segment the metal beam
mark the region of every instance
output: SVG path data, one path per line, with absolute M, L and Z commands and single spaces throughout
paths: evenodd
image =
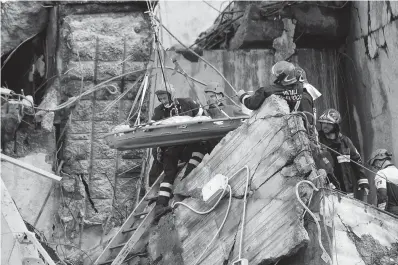
M 3 154 L 1 154 L 0 159 L 8 162 L 25 169 L 45 177 L 56 181 L 61 181 L 62 178 L 54 174 L 41 169 L 34 166 L 18 160 Z

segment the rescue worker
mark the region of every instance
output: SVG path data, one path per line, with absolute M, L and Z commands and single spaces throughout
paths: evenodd
M 160 186 L 155 208 L 155 216 L 154 221 L 155 223 L 166 213 L 171 210 L 170 207 L 167 207 L 172 193 L 173 184 L 178 172 L 178 164 L 179 160 L 185 160 L 188 154 L 190 154 L 200 162 L 203 157 L 197 154 L 203 153 L 200 143 L 193 143 L 195 144 L 184 145 L 180 145 L 158 148 L 157 150 L 157 154 L 154 154 L 155 159 L 150 172 L 150 182 L 154 182 L 160 173 L 164 171 L 165 176 Z M 195 117 L 203 115 L 203 110 L 199 104 L 188 98 L 175 98 L 175 89 L 172 84 L 166 83 L 164 88 L 158 89 L 155 93 L 161 103 L 158 107 L 155 108 L 152 121 L 159 121 L 173 116 L 180 115 Z M 189 175 L 189 172 L 184 173 Z
M 362 167 L 350 161 L 352 160 L 360 164 L 362 163 L 360 155 L 350 139 L 346 135 L 341 134 L 340 129 L 341 115 L 336 109 L 328 109 L 322 113 L 318 120 L 321 125 L 321 128 L 319 132 L 319 141 L 334 151 L 329 151 L 333 158 L 334 170 L 334 175 L 336 176 L 337 182 L 333 183 L 336 187 L 340 187 L 340 190 L 347 193 L 352 197 L 355 190 L 362 190 L 366 195 L 369 190 L 369 183 Z
M 377 189 L 378 205 L 379 208 L 387 211 L 396 215 L 398 215 L 398 170 L 391 161 L 392 154 L 385 149 L 379 149 L 372 153 L 368 161 L 369 165 L 377 170 L 377 173 L 375 177 L 375 184 Z
M 210 115 L 212 119 L 225 118 L 224 112 L 230 117 L 247 116 L 241 109 L 234 105 L 230 105 L 224 104 L 224 88 L 217 82 L 210 82 L 205 88 L 205 94 L 208 106 L 209 106 L 208 110 L 208 114 Z
M 250 117 L 244 113 L 241 108 L 237 107 L 238 106 L 232 105 L 224 104 L 224 89 L 220 83 L 216 82 L 211 82 L 205 86 L 205 94 L 208 106 L 208 110 L 207 111 L 209 116 L 213 119 L 226 118 L 226 113 L 230 117 Z M 206 150 L 209 155 L 216 145 L 220 142 L 222 138 L 217 138 L 219 139 L 214 139 L 208 140 L 208 144 Z
M 229 117 L 242 116 L 248 116 L 243 113 L 241 109 L 235 106 L 231 105 L 227 105 L 223 103 L 224 99 L 223 88 L 219 83 L 215 82 L 210 82 L 205 88 L 205 93 L 208 106 L 207 114 L 213 119 L 224 118 L 226 117 L 225 112 Z M 218 139 L 213 139 L 206 141 L 200 142 L 200 146 L 196 145 L 195 152 L 192 153 L 192 156 L 188 163 L 186 170 L 183 177 L 184 178 L 189 175 L 190 172 L 199 165 L 203 158 L 206 153 L 210 153 L 219 142 L 222 138 Z
M 285 99 L 289 105 L 290 111 L 297 111 L 299 108 L 303 94 L 303 84 L 300 80 L 300 73 L 292 63 L 284 61 L 275 63 L 271 70 L 272 73 L 276 78 L 273 85 L 268 86 L 264 87 L 260 87 L 252 96 L 248 95 L 244 90 L 240 90 L 238 94 L 240 101 L 244 106 L 251 110 L 256 110 L 261 107 L 266 98 L 274 94 L 279 96 Z M 312 113 L 313 109 L 306 107 L 304 110 Z
M 298 111 L 305 111 L 312 110 L 309 112 L 313 114 L 315 119 L 316 119 L 316 109 L 314 103 L 314 101 L 322 95 L 316 88 L 309 83 L 307 79 L 306 72 L 300 66 L 296 66 L 296 71 L 298 71 L 299 75 L 299 81 L 303 83 L 303 95 Z M 307 115 L 308 120 L 310 124 L 315 125 L 313 119 L 310 115 Z

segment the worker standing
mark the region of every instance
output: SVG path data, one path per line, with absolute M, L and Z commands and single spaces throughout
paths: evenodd
M 335 186 L 340 188 L 342 191 L 347 193 L 352 196 L 356 188 L 363 191 L 366 194 L 368 194 L 369 188 L 369 184 L 363 168 L 351 161 L 361 164 L 361 157 L 351 140 L 340 132 L 341 115 L 336 109 L 328 109 L 322 113 L 318 120 L 321 125 L 321 128 L 319 132 L 319 141 L 332 150 L 330 153 L 333 158 L 334 170 L 334 174 L 336 177 L 338 182 Z
M 242 111 L 242 109 L 234 105 L 230 105 L 225 103 L 224 89 L 222 85 L 217 82 L 211 82 L 207 84 L 204 90 L 206 99 L 207 100 L 208 108 L 207 112 L 209 116 L 213 119 L 227 118 L 227 116 L 230 117 L 250 117 Z M 212 139 L 207 141 L 207 145 L 206 152 L 210 154 L 214 147 L 219 143 L 222 138 L 218 138 L 216 139 Z
M 311 110 L 310 113 L 313 114 L 313 115 L 316 120 L 316 109 L 314 103 L 315 100 L 319 98 L 322 94 L 312 85 L 308 82 L 307 76 L 305 70 L 299 66 L 296 66 L 296 71 L 298 71 L 299 75 L 299 81 L 303 83 L 303 95 L 298 111 L 306 111 Z M 313 117 L 307 114 L 307 117 L 310 124 L 314 125 Z
M 216 82 L 210 82 L 205 88 L 205 94 L 208 106 L 208 113 L 212 119 L 225 118 L 227 113 L 228 117 L 248 116 L 243 113 L 242 109 L 237 107 L 237 106 L 225 104 L 224 89 L 220 83 Z
M 396 215 L 398 215 L 398 170 L 396 166 L 391 162 L 392 154 L 385 149 L 379 149 L 372 153 L 368 161 L 369 165 L 377 170 L 378 170 L 375 176 L 375 183 L 377 191 L 378 205 L 379 208 L 387 211 Z
M 179 160 L 186 160 L 187 154 L 192 154 L 191 158 L 197 159 L 199 163 L 203 157 L 199 155 L 204 153 L 201 149 L 202 147 L 200 143 L 193 143 L 195 144 L 182 145 L 178 145 L 158 148 L 150 173 L 149 179 L 152 184 L 161 172 L 161 169 L 163 169 L 165 176 L 160 186 L 155 208 L 155 215 L 154 222 L 156 223 L 160 218 L 171 209 L 167 206 L 172 195 L 173 184 L 178 172 L 178 164 Z M 166 83 L 164 88 L 162 87 L 158 89 L 155 93 L 161 103 L 158 107 L 155 108 L 152 121 L 159 121 L 174 116 L 182 115 L 194 117 L 203 115 L 203 110 L 199 104 L 188 98 L 175 98 L 175 89 L 172 84 Z

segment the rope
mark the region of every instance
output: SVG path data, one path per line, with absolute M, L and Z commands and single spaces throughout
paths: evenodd
M 235 88 L 232 85 L 219 70 L 210 63 L 205 59 L 199 55 L 193 50 L 185 45 L 177 38 L 162 24 L 159 25 L 167 31 L 171 36 L 185 48 L 191 52 L 196 56 L 206 63 L 208 65 L 219 74 L 232 89 L 237 95 L 237 92 Z M 156 17 L 152 17 L 159 22 L 160 22 Z
M 156 23 L 155 23 L 153 18 L 155 17 L 154 11 L 151 3 L 150 0 L 147 0 L 146 2 L 148 7 L 149 13 L 151 20 L 151 25 L 154 37 L 155 43 L 156 46 L 154 48 L 159 60 L 163 79 L 165 87 L 167 93 L 171 94 L 168 89 L 166 77 L 164 71 L 164 66 L 163 61 L 160 55 L 160 47 L 158 37 L 156 31 Z M 169 100 L 169 104 L 171 104 L 172 103 L 170 97 Z M 161 23 L 160 21 L 157 22 Z
M 217 206 L 223 197 L 226 191 L 226 188 L 228 187 L 229 191 L 229 200 L 227 210 L 223 220 L 219 228 L 216 233 L 211 240 L 194 264 L 195 265 L 199 264 L 203 256 L 221 231 L 225 223 L 229 213 L 232 201 L 232 189 L 230 185 L 226 186 L 218 200 L 213 206 L 212 208 L 206 211 L 202 212 L 194 209 L 190 206 L 184 203 L 180 202 L 176 202 L 172 204 L 172 208 L 173 208 L 177 205 L 182 205 L 188 208 L 196 213 L 201 215 L 209 213 Z
M 124 97 L 127 93 L 131 91 L 142 78 L 143 76 L 142 74 L 133 84 L 132 86 L 125 91 L 109 104 L 105 107 L 103 112 L 105 112 L 109 111 L 111 107 Z
M 135 123 L 133 124 L 135 125 L 139 125 L 140 123 L 140 117 L 143 103 L 145 96 L 146 91 L 148 87 L 148 76 L 145 76 L 144 80 L 143 83 L 144 81 L 143 87 L 143 91 L 141 97 L 141 101 L 138 108 L 137 118 Z
M 388 182 L 396 186 L 398 186 L 397 184 L 388 180 L 388 178 L 382 175 L 381 175 L 374 171 L 355 161 L 350 158 L 349 157 L 350 162 L 352 162 L 360 167 L 361 167 L 366 170 L 378 176 L 379 176 L 384 179 Z M 329 150 L 339 155 L 344 155 L 340 153 L 339 152 L 334 150 L 326 145 L 320 142 L 318 143 L 320 144 Z
M 319 222 L 313 212 L 304 204 L 299 195 L 298 188 L 300 184 L 306 183 L 310 185 L 315 191 L 319 191 L 319 189 L 315 187 L 315 185 L 310 181 L 306 180 L 302 180 L 296 184 L 296 195 L 297 199 L 299 202 L 303 207 L 311 216 L 314 220 L 316 224 L 318 232 L 318 240 L 320 247 L 321 248 L 323 252 L 321 257 L 326 263 L 333 264 L 331 259 L 329 255 L 326 251 L 322 243 L 321 234 L 321 229 L 319 223 Z
M 242 217 L 241 236 L 240 235 L 239 250 L 238 259 L 241 259 L 242 257 L 242 250 L 244 230 L 245 218 L 246 214 L 247 196 L 249 184 L 250 172 L 249 167 L 246 165 L 241 169 L 246 168 L 247 172 L 246 184 L 244 198 L 244 203 Z M 239 169 L 238 173 L 240 171 Z

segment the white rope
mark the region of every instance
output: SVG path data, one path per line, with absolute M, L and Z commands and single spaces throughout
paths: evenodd
M 182 202 L 173 202 L 171 206 L 173 208 L 178 205 L 181 205 L 186 207 L 192 211 L 198 214 L 203 215 L 207 214 L 214 210 L 215 208 L 219 203 L 223 197 L 226 191 L 226 186 L 225 188 L 218 199 L 216 203 L 208 210 L 204 211 L 200 211 L 193 208 L 187 204 L 186 204 Z
M 307 212 L 311 215 L 315 222 L 317 227 L 318 233 L 318 240 L 320 247 L 321 248 L 323 252 L 321 257 L 325 262 L 330 264 L 331 265 L 333 264 L 331 259 L 329 255 L 325 249 L 322 243 L 321 234 L 321 230 L 320 225 L 316 217 L 313 213 L 304 203 L 301 199 L 299 195 L 298 188 L 300 184 L 306 183 L 310 185 L 315 191 L 319 191 L 319 189 L 315 187 L 315 185 L 310 181 L 306 180 L 302 180 L 296 184 L 296 195 L 297 199 L 299 202 Z
M 245 190 L 244 199 L 244 203 L 242 216 L 242 220 L 241 233 L 239 247 L 239 259 L 241 259 L 242 255 L 242 250 L 244 229 L 245 221 L 246 210 L 247 200 L 247 196 L 249 184 L 250 172 L 249 167 L 246 165 L 243 167 L 246 168 L 247 172 L 246 186 Z
M 195 265 L 199 263 L 203 256 L 221 231 L 225 223 L 229 213 L 231 204 L 232 202 L 232 189 L 230 185 L 228 185 L 229 193 L 229 201 L 227 210 L 223 220 L 218 230 L 212 239 L 201 254 L 194 264 Z M 176 205 L 181 205 L 186 207 L 192 211 L 198 214 L 202 215 L 207 214 L 214 210 L 224 196 L 225 192 L 226 192 L 226 188 L 225 187 L 222 193 L 217 201 L 209 210 L 205 211 L 199 211 L 184 203 L 180 202 L 175 202 L 171 205 L 173 209 Z
M 225 223 L 229 213 L 231 204 L 232 202 L 232 189 L 230 185 L 228 185 L 229 193 L 230 194 L 229 198 L 228 207 L 224 218 L 220 226 L 220 227 L 217 232 L 209 243 L 206 247 L 205 249 L 194 264 L 195 265 L 199 264 L 200 260 L 201 260 L 203 255 L 205 254 L 207 250 L 211 245 L 221 231 Z
M 143 102 L 145 97 L 146 91 L 148 87 L 148 75 L 145 75 L 143 82 L 143 91 L 141 97 L 141 101 L 139 105 L 138 110 L 137 118 L 134 124 L 135 125 L 139 125 L 140 123 L 140 118 Z

